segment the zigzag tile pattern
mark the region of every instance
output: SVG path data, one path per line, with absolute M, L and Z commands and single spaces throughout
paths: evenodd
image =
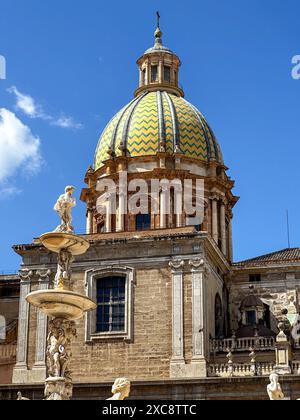
M 102 166 L 103 161 L 107 160 L 109 156 L 107 152 L 108 152 L 113 134 L 115 128 L 121 116 L 123 111 L 126 108 L 124 108 L 118 112 L 112 119 L 109 124 L 108 124 L 104 130 L 97 147 L 95 157 L 95 168 L 98 168 Z
M 159 106 L 156 92 L 148 92 L 143 98 L 139 97 L 128 106 L 123 108 L 110 122 L 105 129 L 98 144 L 95 156 L 95 170 L 99 169 L 108 157 L 108 150 L 112 142 L 116 126 L 117 130 L 115 139 L 114 152 L 117 157 L 121 155 L 119 147 L 125 133 L 127 153 L 130 157 L 144 156 L 155 156 L 159 149 L 160 144 L 159 121 Z M 213 133 L 202 114 L 192 105 L 183 99 L 171 94 L 167 94 L 174 105 L 175 115 L 179 131 L 180 149 L 184 155 L 204 161 L 214 159 L 223 164 L 222 153 Z M 173 121 L 170 106 L 164 92 L 162 96 L 164 125 L 164 136 L 166 143 L 166 150 L 169 154 L 174 152 L 174 129 L 175 121 Z
M 122 140 L 123 136 L 123 132 L 127 119 L 129 116 L 133 107 L 134 107 L 134 102 L 126 111 L 123 116 L 119 123 L 119 125 L 116 136 L 115 147 L 115 155 L 117 156 L 121 156 L 122 152 L 121 153 L 120 147 Z
M 151 92 L 143 98 L 134 111 L 128 132 L 127 143 L 127 149 L 131 157 L 155 155 L 159 150 L 159 127 L 158 106 L 156 92 Z
M 180 134 L 180 146 L 181 152 L 187 156 L 192 157 L 196 157 L 204 160 L 208 160 L 207 146 L 203 130 L 197 117 L 195 113 L 187 103 L 180 98 L 174 95 L 170 95 L 171 98 L 175 106 L 178 122 Z

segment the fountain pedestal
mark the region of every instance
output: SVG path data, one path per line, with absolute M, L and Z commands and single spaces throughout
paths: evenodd
M 49 250 L 58 254 L 58 266 L 55 278 L 55 288 L 48 290 L 42 290 L 31 293 L 27 295 L 26 300 L 32 305 L 36 307 L 50 318 L 49 325 L 49 331 L 47 341 L 47 367 L 48 377 L 45 383 L 45 398 L 48 400 L 69 400 L 72 396 L 73 385 L 69 365 L 71 357 L 71 343 L 76 334 L 75 320 L 82 318 L 86 312 L 96 309 L 96 304 L 90 299 L 84 295 L 79 294 L 72 291 L 71 268 L 74 257 L 85 253 L 89 247 L 89 242 L 83 238 L 74 234 L 68 233 L 55 232 L 42 235 L 40 238 L 41 243 Z

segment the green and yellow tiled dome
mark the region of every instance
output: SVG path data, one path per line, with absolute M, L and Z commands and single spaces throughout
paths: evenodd
M 213 133 L 202 114 L 191 104 L 182 98 L 164 91 L 146 92 L 137 97 L 114 116 L 105 129 L 99 141 L 95 156 L 95 170 L 99 169 L 108 158 L 110 153 L 116 156 L 122 156 L 122 149 L 126 151 L 127 156 L 136 157 L 155 156 L 160 150 L 162 143 L 167 153 L 180 153 L 188 157 L 207 162 L 214 160 L 223 164 L 221 151 Z

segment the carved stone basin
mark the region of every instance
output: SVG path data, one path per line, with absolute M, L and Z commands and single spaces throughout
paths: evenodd
M 92 300 L 85 296 L 76 293 L 72 291 L 53 289 L 55 290 L 43 290 L 30 293 L 26 298 L 29 303 L 38 308 L 44 313 L 49 316 L 52 317 L 64 318 L 70 320 L 76 320 L 82 318 L 85 312 L 87 312 L 96 309 L 97 305 Z
M 87 251 L 90 246 L 89 242 L 83 238 L 79 236 L 71 234 L 50 232 L 52 233 L 47 233 L 41 236 L 40 239 L 41 242 L 45 247 L 53 252 L 58 253 L 63 249 L 67 250 L 74 256 L 83 254 Z

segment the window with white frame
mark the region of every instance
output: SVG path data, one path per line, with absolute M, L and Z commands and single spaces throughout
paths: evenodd
M 132 340 L 133 332 L 133 310 L 134 270 L 129 267 L 112 267 L 110 268 L 97 269 L 86 271 L 86 279 L 88 296 L 97 303 L 97 309 L 87 314 L 86 323 L 86 341 L 89 342 L 100 339 L 119 338 L 127 340 Z

